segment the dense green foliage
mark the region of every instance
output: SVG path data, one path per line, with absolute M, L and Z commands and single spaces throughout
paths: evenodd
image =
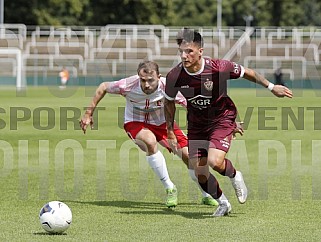
M 197 26 L 217 26 L 217 1 L 209 0 L 97 0 L 49 0 L 45 1 L 33 0 L 28 1 L 20 0 L 11 1 L 5 0 L 5 23 L 23 23 L 29 25 L 82 25 L 101 26 L 109 24 L 160 24 L 170 26 L 192 25 Z M 222 26 L 245 26 L 245 16 L 253 16 L 252 26 L 311 26 L 319 25 L 321 21 L 321 2 L 317 0 L 228 0 L 222 0 Z

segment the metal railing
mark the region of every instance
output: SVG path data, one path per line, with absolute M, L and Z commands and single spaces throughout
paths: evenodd
M 71 69 L 76 68 L 78 76 L 93 72 L 87 69 L 92 67 L 96 64 L 102 66 L 107 63 L 111 63 L 111 75 L 117 75 L 124 70 L 123 65 L 127 62 L 129 66 L 144 59 L 156 60 L 161 63 L 160 69 L 166 71 L 179 60 L 175 40 L 177 32 L 182 27 L 168 27 L 161 25 L 110 25 L 94 27 L 69 27 L 37 26 L 30 29 L 26 25 L 4 24 L 0 26 L 0 40 L 4 41 L 4 48 L 14 50 L 12 55 L 5 51 L 1 52 L 0 58 L 10 58 L 10 64 L 14 60 L 17 64 L 21 58 L 21 66 L 15 70 L 33 69 L 47 70 L 60 69 L 62 64 Z M 205 37 L 205 50 L 210 49 L 207 54 L 214 58 L 232 59 L 237 55 L 239 63 L 266 73 L 270 73 L 280 65 L 284 65 L 284 70 L 291 79 L 302 78 L 307 78 L 307 69 L 314 69 L 316 73 L 321 72 L 319 67 L 321 48 L 321 29 L 314 27 L 295 27 L 281 28 L 277 27 L 249 28 L 232 27 L 219 29 L 205 26 L 206 27 L 190 27 L 198 30 Z M 48 48 L 42 54 L 40 50 L 44 48 Z M 134 60 L 136 53 L 138 59 Z M 123 47 L 116 46 L 120 43 Z M 20 49 L 19 54 L 15 49 Z M 20 86 L 23 81 L 19 80 Z

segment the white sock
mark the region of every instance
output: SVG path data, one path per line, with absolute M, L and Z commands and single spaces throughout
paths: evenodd
M 228 204 L 229 202 L 225 195 L 222 193 L 222 195 L 217 199 L 216 200 L 219 204 L 226 203 Z
M 205 192 L 199 184 L 198 181 L 197 176 L 196 178 L 195 173 L 193 169 L 188 169 L 189 174 L 192 180 L 196 183 L 199 188 L 201 192 L 203 197 L 211 197 L 211 195 Z
M 165 159 L 163 155 L 160 151 L 158 151 L 154 154 L 149 156 L 146 156 L 147 161 L 154 172 L 158 177 L 162 183 L 166 190 L 167 189 L 171 189 L 175 186 L 174 185 L 170 179 L 169 176 L 166 164 Z

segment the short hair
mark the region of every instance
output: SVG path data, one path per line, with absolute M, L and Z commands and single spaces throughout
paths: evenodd
M 142 69 L 144 73 L 150 73 L 154 71 L 155 71 L 158 76 L 159 74 L 159 67 L 157 63 L 152 61 L 145 61 L 141 62 L 138 66 L 137 71 L 138 75 L 139 73 Z
M 203 38 L 201 34 L 195 30 L 187 28 L 183 28 L 182 30 L 178 32 L 176 39 L 178 46 L 179 44 L 180 46 L 183 41 L 189 43 L 193 42 L 197 44 L 199 47 L 203 48 L 204 42 Z

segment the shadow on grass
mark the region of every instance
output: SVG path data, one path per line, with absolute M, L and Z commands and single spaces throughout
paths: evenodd
M 55 233 L 41 232 L 35 232 L 32 234 L 40 236 L 64 236 L 68 234 L 66 233 Z
M 204 213 L 205 206 L 201 205 L 199 212 L 182 211 L 187 210 L 193 206 L 198 206 L 198 205 L 186 203 L 181 203 L 175 208 L 168 208 L 162 203 L 145 202 L 131 201 L 126 201 L 123 200 L 119 201 L 71 201 L 71 202 L 83 204 L 88 204 L 97 206 L 116 207 L 121 208 L 128 209 L 128 211 L 117 211 L 117 213 L 125 214 L 146 215 L 170 215 L 181 216 L 190 219 L 204 219 L 213 218 L 211 215 L 214 211 L 217 208 L 215 207 L 206 206 L 209 212 Z M 233 217 L 232 213 L 229 217 Z

